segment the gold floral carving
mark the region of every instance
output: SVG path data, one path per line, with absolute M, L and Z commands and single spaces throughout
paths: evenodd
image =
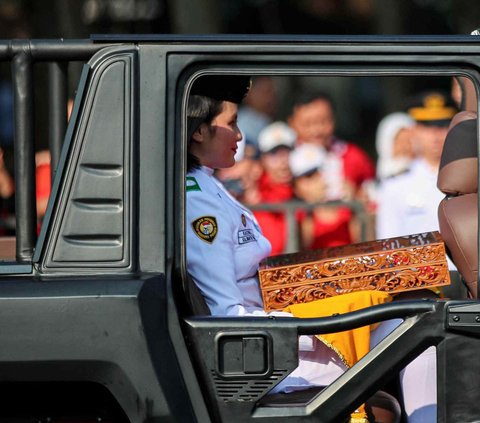
M 392 293 L 440 286 L 450 283 L 444 244 L 440 242 L 421 246 L 383 251 L 346 257 L 339 257 L 311 262 L 261 269 L 259 274 L 265 310 L 283 309 L 290 304 L 306 302 L 360 290 L 378 290 Z

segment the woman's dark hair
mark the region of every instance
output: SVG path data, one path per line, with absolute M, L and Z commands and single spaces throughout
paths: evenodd
M 193 155 L 190 151 L 193 140 L 192 139 L 194 132 L 198 129 L 201 124 L 206 124 L 210 126 L 214 118 L 222 112 L 223 106 L 223 100 L 216 100 L 209 97 L 197 95 L 191 95 L 189 98 L 187 108 L 187 171 L 200 167 L 199 159 Z

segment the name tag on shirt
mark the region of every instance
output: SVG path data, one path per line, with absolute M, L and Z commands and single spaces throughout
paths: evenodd
M 251 229 L 242 229 L 244 230 L 239 230 L 238 235 L 238 241 L 240 245 L 245 244 L 251 242 L 257 241 L 253 232 Z

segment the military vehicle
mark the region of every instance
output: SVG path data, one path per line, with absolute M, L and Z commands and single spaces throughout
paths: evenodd
M 119 422 L 341 422 L 427 347 L 437 347 L 438 422 L 480 422 L 480 338 L 480 303 L 474 299 L 400 301 L 341 315 L 315 319 L 275 318 L 222 318 L 209 316 L 196 302 L 185 266 L 185 179 L 186 165 L 185 102 L 194 79 L 210 73 L 285 76 L 315 76 L 438 77 L 464 76 L 480 86 L 480 43 L 473 37 L 169 36 L 104 36 L 83 40 L 5 40 L 0 42 L 0 60 L 11 64 L 15 112 L 15 134 L 16 230 L 14 239 L 2 239 L 0 294 L 0 421 L 37 422 L 96 421 Z M 404 318 L 404 323 L 328 388 L 280 403 L 267 393 L 298 364 L 298 335 L 341 331 L 393 318 Z M 33 69 L 47 63 L 49 94 L 40 104 L 42 111 L 48 110 L 54 179 L 47 210 L 38 234 L 35 207 L 35 104 L 36 81 Z M 85 62 L 77 85 L 72 115 L 67 125 L 67 63 Z

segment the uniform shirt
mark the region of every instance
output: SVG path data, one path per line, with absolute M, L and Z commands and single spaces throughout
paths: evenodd
M 213 175 L 213 170 L 205 167 L 188 172 L 186 183 L 187 201 L 187 269 L 202 293 L 213 315 L 238 316 L 249 314 L 265 315 L 257 276 L 259 261 L 270 254 L 271 248 L 269 241 L 263 236 L 253 214 L 230 195 L 223 186 Z
M 438 230 L 439 226 L 437 214 L 438 206 L 444 195 L 438 189 L 436 185 L 437 179 L 437 172 L 422 159 L 416 159 L 412 164 L 407 172 L 384 180 L 380 187 L 378 202 L 377 225 L 377 238 L 381 239 Z

